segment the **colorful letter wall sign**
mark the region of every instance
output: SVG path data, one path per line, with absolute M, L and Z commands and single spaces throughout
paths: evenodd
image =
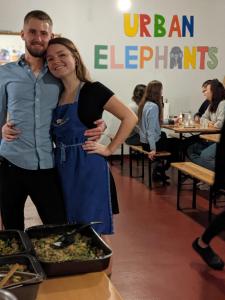
M 194 16 L 184 16 L 173 15 L 170 19 L 165 16 L 159 14 L 151 15 L 142 13 L 140 14 L 136 13 L 132 14 L 127 13 L 123 15 L 123 30 L 125 37 L 131 38 L 131 42 L 129 45 L 105 45 L 103 44 L 94 46 L 94 69 L 118 69 L 122 70 L 149 69 L 192 70 L 216 69 L 218 62 L 218 48 L 214 46 L 202 45 L 193 45 L 189 46 L 185 44 L 183 46 L 177 45 L 170 46 L 166 44 L 162 46 L 155 45 L 156 39 L 170 39 L 174 38 L 178 39 L 195 38 L 195 21 Z M 135 37 L 135 41 L 139 38 L 144 40 L 143 44 L 136 45 L 133 41 Z

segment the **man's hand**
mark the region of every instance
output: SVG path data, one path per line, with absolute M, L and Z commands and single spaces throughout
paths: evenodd
M 96 121 L 93 123 L 97 126 L 95 128 L 89 129 L 85 131 L 84 135 L 88 137 L 88 140 L 96 141 L 100 139 L 102 134 L 105 130 L 107 126 L 106 125 L 105 121 L 102 119 L 100 119 Z
M 88 141 L 84 142 L 86 143 L 82 146 L 84 150 L 91 154 L 93 153 L 101 155 L 107 157 L 111 155 L 112 153 L 109 148 L 109 147 L 102 144 L 98 143 L 97 142 L 88 140 Z
M 17 139 L 21 132 L 20 130 L 16 128 L 14 124 L 8 121 L 2 128 L 2 138 L 8 142 L 13 141 L 16 139 Z

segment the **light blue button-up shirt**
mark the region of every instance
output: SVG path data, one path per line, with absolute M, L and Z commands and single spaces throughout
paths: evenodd
M 158 105 L 152 102 L 146 102 L 144 106 L 140 123 L 139 133 L 140 135 L 140 141 L 143 143 L 149 144 L 150 148 L 150 150 L 156 150 L 156 143 L 160 138 L 161 134 L 161 130 L 159 120 L 159 110 Z
M 0 128 L 4 125 L 7 115 L 9 120 L 17 126 L 22 132 L 16 140 L 9 142 L 2 139 L 0 146 L 0 154 L 8 160 L 19 167 L 30 170 L 53 168 L 54 164 L 52 141 L 50 133 L 50 129 L 53 111 L 57 104 L 61 87 L 59 81 L 50 74 L 46 65 L 43 68 L 37 78 L 33 73 L 30 68 L 22 58 L 18 62 L 10 63 L 0 67 Z

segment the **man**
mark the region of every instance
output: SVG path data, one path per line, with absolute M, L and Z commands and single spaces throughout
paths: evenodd
M 58 178 L 54 165 L 52 141 L 50 134 L 50 129 L 52 113 L 57 104 L 58 99 L 61 89 L 61 84 L 49 72 L 44 60 L 44 55 L 48 45 L 49 40 L 53 37 L 52 28 L 52 21 L 48 14 L 42 11 L 36 10 L 30 12 L 25 16 L 23 28 L 21 32 L 21 36 L 25 43 L 25 55 L 21 57 L 19 61 L 14 63 L 10 63 L 0 67 L 0 127 L 2 127 L 3 137 L 0 147 L 1 163 L 0 167 L 2 176 L 1 181 L 1 212 L 3 224 L 6 229 L 24 229 L 24 207 L 27 196 L 30 196 L 44 224 L 57 223 L 62 223 L 66 222 L 65 210 L 62 195 Z M 101 120 L 97 120 L 98 127 L 94 129 L 87 131 L 86 136 L 98 136 L 102 131 L 103 124 Z M 8 122 L 5 124 L 7 118 Z

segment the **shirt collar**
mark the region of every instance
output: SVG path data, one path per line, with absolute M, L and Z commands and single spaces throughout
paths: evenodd
M 17 64 L 22 65 L 20 66 L 24 66 L 26 64 L 25 59 L 25 55 L 23 55 L 25 54 L 21 55 L 17 62 Z
M 21 55 L 21 56 L 17 62 L 17 64 L 20 64 L 18 65 L 25 67 L 23 66 L 27 65 L 26 61 L 25 60 L 25 54 Z M 45 61 L 43 66 L 43 70 L 47 70 L 45 69 L 49 70 L 48 69 L 47 61 Z

